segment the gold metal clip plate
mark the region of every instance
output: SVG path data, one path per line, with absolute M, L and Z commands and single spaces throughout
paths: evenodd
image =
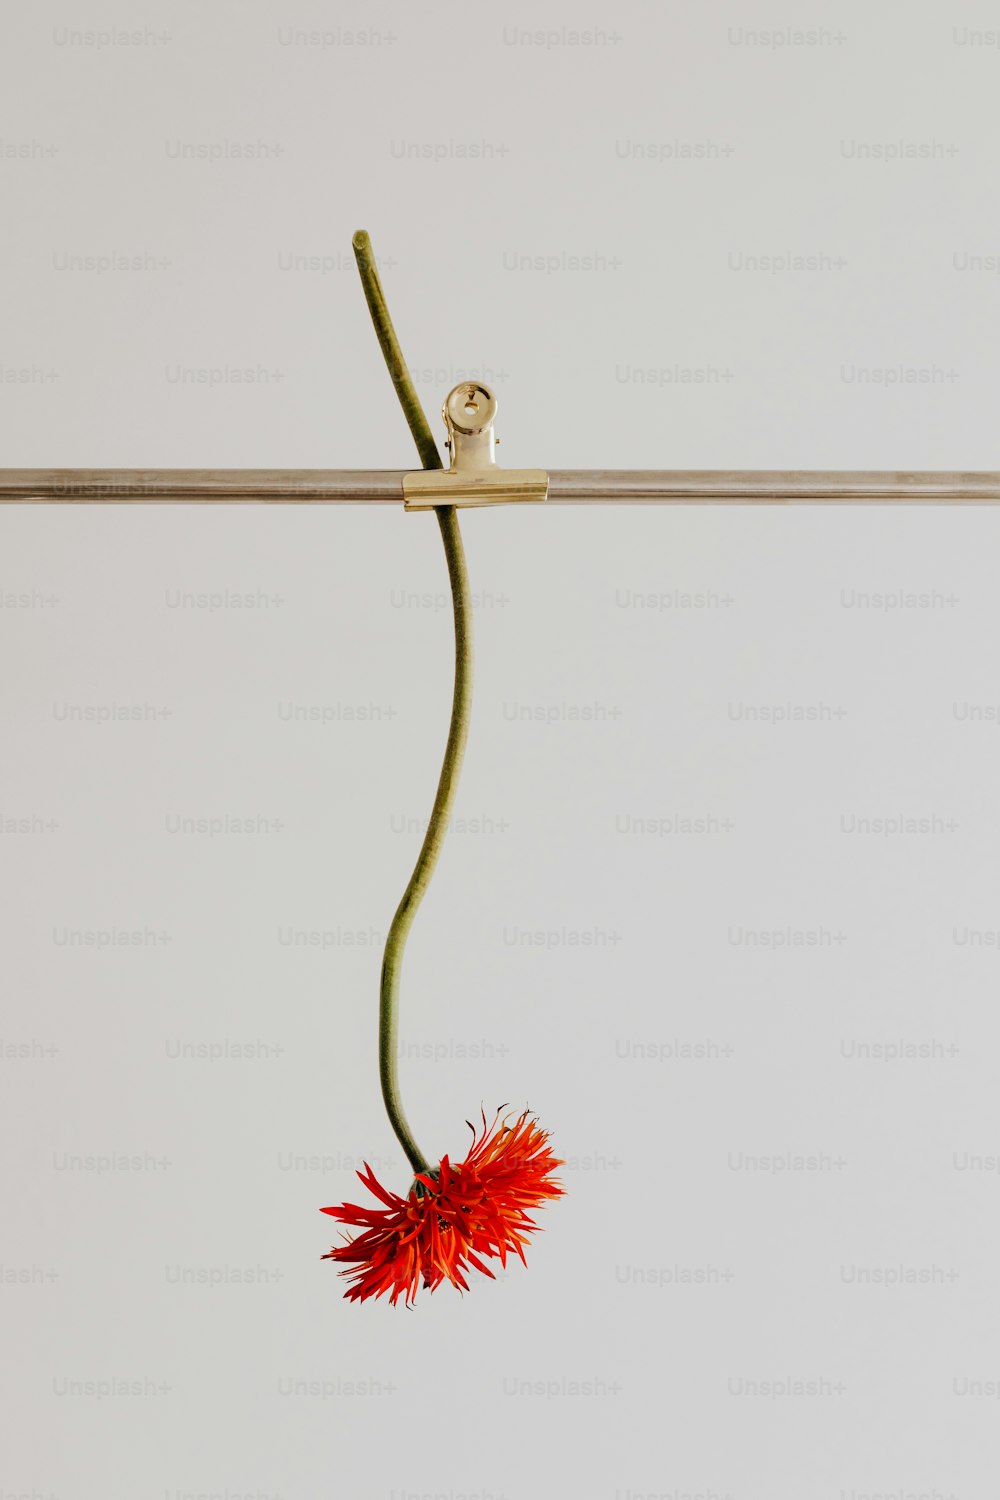
M 466 508 L 517 502 L 541 502 L 547 498 L 548 474 L 541 470 L 506 470 L 496 465 L 494 449 L 499 442 L 493 426 L 497 408 L 497 398 L 488 387 L 478 382 L 464 382 L 453 389 L 444 402 L 442 413 L 447 430 L 451 462 L 448 470 L 423 470 L 403 475 L 404 506 L 407 511 L 425 510 L 444 505 Z

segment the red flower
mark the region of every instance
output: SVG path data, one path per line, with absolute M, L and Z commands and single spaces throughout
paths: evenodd
M 471 1266 L 494 1279 L 483 1258 L 498 1257 L 503 1266 L 510 1251 L 525 1261 L 523 1249 L 535 1225 L 528 1212 L 564 1190 L 550 1175 L 562 1163 L 549 1150 L 546 1133 L 524 1111 L 512 1126 L 498 1112 L 494 1122 L 477 1136 L 474 1125 L 472 1149 L 464 1161 L 454 1165 L 446 1155 L 434 1171 L 417 1175 L 406 1199 L 383 1188 L 368 1165 L 357 1176 L 385 1207 L 363 1207 L 351 1204 L 322 1209 L 340 1222 L 364 1231 L 321 1258 L 343 1263 L 341 1274 L 352 1281 L 345 1297 L 360 1301 L 389 1292 L 392 1305 L 402 1296 L 411 1305 L 420 1284 L 433 1291 L 446 1279 L 461 1290 L 469 1290 L 464 1274 Z

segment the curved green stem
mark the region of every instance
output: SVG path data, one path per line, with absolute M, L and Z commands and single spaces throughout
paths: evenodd
M 422 468 L 437 469 L 443 466 L 428 423 L 410 376 L 389 314 L 368 233 L 359 229 L 354 235 L 352 243 L 366 299 L 380 346 L 398 398 L 416 445 Z
M 390 1124 L 414 1172 L 427 1174 L 431 1167 L 417 1145 L 401 1104 L 398 1081 L 398 1022 L 400 975 L 407 936 L 438 861 L 456 793 L 469 726 L 473 662 L 471 599 L 462 541 L 455 507 L 436 507 L 452 591 L 455 641 L 455 674 L 451 717 L 441 773 L 427 830 L 413 871 L 388 931 L 381 973 L 379 1020 L 379 1067 L 382 1095 Z M 441 468 L 441 461 L 426 418 L 414 388 L 389 315 L 367 232 L 357 231 L 353 244 L 364 291 L 382 351 L 424 468 Z
M 472 658 L 471 603 L 461 536 L 454 506 L 437 509 L 452 590 L 455 634 L 455 677 L 451 718 L 441 773 L 427 830 L 412 874 L 389 929 L 382 966 L 379 1029 L 379 1064 L 383 1098 L 392 1127 L 414 1171 L 426 1173 L 431 1169 L 416 1144 L 400 1102 L 397 1073 L 399 988 L 404 948 L 414 917 L 435 869 L 445 837 L 455 797 L 467 737 L 471 704 Z

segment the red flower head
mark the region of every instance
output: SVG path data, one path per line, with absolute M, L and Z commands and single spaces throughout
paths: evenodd
M 472 1148 L 464 1161 L 454 1165 L 446 1155 L 435 1171 L 417 1175 L 405 1199 L 382 1187 L 367 1164 L 357 1177 L 386 1207 L 365 1207 L 349 1204 L 322 1209 L 340 1222 L 364 1231 L 323 1257 L 343 1263 L 341 1274 L 352 1281 L 345 1297 L 360 1301 L 389 1292 L 392 1305 L 402 1296 L 411 1305 L 420 1284 L 433 1291 L 446 1279 L 461 1290 L 469 1290 L 464 1273 L 470 1266 L 494 1278 L 483 1259 L 497 1257 L 504 1266 L 511 1251 L 525 1261 L 523 1248 L 536 1226 L 528 1212 L 564 1190 L 550 1175 L 561 1163 L 547 1147 L 548 1136 L 525 1111 L 512 1125 L 498 1112 L 492 1125 L 473 1132 Z

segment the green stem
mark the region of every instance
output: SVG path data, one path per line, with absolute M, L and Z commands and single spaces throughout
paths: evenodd
M 352 243 L 366 299 L 380 346 L 392 381 L 419 454 L 421 465 L 425 470 L 442 468 L 442 462 L 411 378 L 389 314 L 368 233 L 362 229 L 354 234 Z
M 470 719 L 473 656 L 471 598 L 458 518 L 454 506 L 436 507 L 452 591 L 455 641 L 455 674 L 451 717 L 441 773 L 427 830 L 413 871 L 388 931 L 381 973 L 379 1021 L 379 1069 L 382 1094 L 390 1124 L 414 1172 L 427 1174 L 431 1169 L 414 1138 L 401 1103 L 398 1081 L 398 1016 L 401 967 L 407 936 L 438 861 L 456 794 Z M 353 245 L 365 295 L 385 361 L 424 468 L 441 468 L 441 461 L 426 418 L 414 388 L 391 321 L 367 232 L 359 230 L 353 237 Z

